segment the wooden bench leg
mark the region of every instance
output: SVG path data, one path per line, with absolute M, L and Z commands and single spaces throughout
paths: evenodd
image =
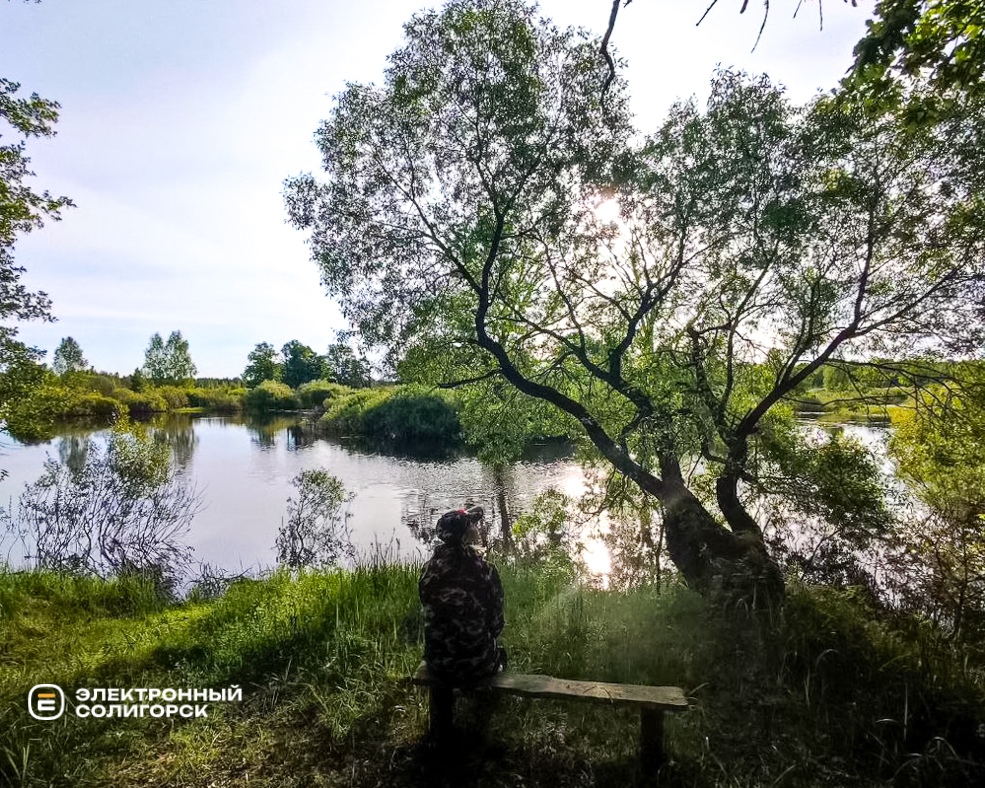
M 452 688 L 432 685 L 429 689 L 430 721 L 430 733 L 433 738 L 444 738 L 452 731 L 452 724 L 454 697 Z
M 664 711 L 641 707 L 640 716 L 640 753 L 644 774 L 657 770 L 664 760 L 663 740 L 664 720 Z

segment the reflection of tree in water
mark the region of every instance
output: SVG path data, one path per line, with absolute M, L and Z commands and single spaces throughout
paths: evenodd
M 288 416 L 273 414 L 258 415 L 251 416 L 245 425 L 250 435 L 252 443 L 263 449 L 273 448 L 276 444 L 277 435 L 282 431 L 287 432 L 298 424 L 298 418 L 294 416 Z
M 156 442 L 168 445 L 171 450 L 173 466 L 176 470 L 185 470 L 191 461 L 199 440 L 194 430 L 191 419 L 186 415 L 177 414 L 166 418 L 156 419 L 150 422 L 150 434 Z M 58 461 L 74 474 L 78 474 L 85 465 L 92 442 L 88 435 L 76 434 L 59 436 L 57 444 Z
M 84 435 L 67 435 L 58 438 L 57 450 L 59 462 L 67 468 L 76 477 L 85 466 L 91 441 Z
M 199 439 L 195 432 L 192 419 L 186 414 L 173 414 L 165 419 L 152 421 L 153 436 L 156 441 L 166 443 L 170 446 L 174 465 L 177 470 L 186 470 L 191 463 Z
M 434 524 L 441 513 L 431 504 L 431 497 L 428 491 L 417 491 L 415 496 L 404 496 L 402 503 L 401 522 L 410 532 L 413 537 L 425 546 L 430 546 L 435 540 Z
M 486 526 L 487 531 L 484 535 L 483 545 L 488 546 L 487 542 L 488 532 L 497 515 L 499 522 L 501 546 L 503 550 L 508 551 L 513 545 L 511 510 L 508 500 L 508 489 L 515 494 L 515 488 L 514 467 L 496 463 L 492 468 L 495 505 L 488 516 L 490 525 Z
M 104 577 L 138 575 L 152 579 L 159 593 L 169 595 L 190 559 L 192 549 L 183 540 L 201 503 L 197 491 L 176 473 L 168 444 L 141 429 L 134 432 L 112 431 L 103 447 L 91 437 L 67 436 L 58 441 L 59 462 L 47 459 L 42 477 L 25 488 L 18 501 L 16 518 L 8 526 L 31 552 L 30 559 L 36 567 Z
M 309 419 L 300 421 L 291 425 L 286 428 L 287 446 L 287 451 L 296 451 L 305 449 L 317 443 L 320 438 L 315 422 Z

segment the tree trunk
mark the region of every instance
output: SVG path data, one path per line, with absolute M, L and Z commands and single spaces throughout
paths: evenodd
M 665 533 L 670 556 L 688 584 L 704 595 L 723 601 L 744 601 L 754 607 L 762 607 L 780 602 L 784 595 L 784 581 L 778 566 L 769 555 L 759 528 L 740 527 L 729 530 L 719 523 L 683 483 L 675 481 L 667 484 L 661 498 L 665 512 Z M 749 521 L 755 523 L 742 507 L 742 512 Z

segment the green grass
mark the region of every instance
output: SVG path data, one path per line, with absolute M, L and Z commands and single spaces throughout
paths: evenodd
M 460 721 L 467 733 L 457 768 L 422 744 L 427 724 L 426 699 L 405 681 L 421 657 L 421 619 L 416 595 L 417 567 L 380 565 L 343 572 L 288 574 L 235 582 L 219 599 L 160 602 L 151 586 L 134 579 L 107 582 L 39 573 L 0 573 L 0 782 L 25 786 L 156 786 L 483 785 L 494 786 L 629 785 L 639 781 L 636 764 L 638 721 L 633 712 L 578 704 L 503 698 L 491 715 L 480 699 L 459 703 Z M 502 559 L 500 566 L 507 598 L 506 642 L 513 670 L 587 679 L 682 686 L 692 699 L 692 710 L 668 719 L 665 739 L 673 760 L 663 771 L 661 784 L 673 786 L 804 786 L 969 785 L 981 777 L 984 681 L 982 651 L 949 643 L 926 621 L 891 617 L 851 590 L 793 588 L 784 610 L 767 618 L 709 609 L 700 597 L 683 589 L 612 592 L 580 586 L 563 567 L 552 570 Z M 79 687 L 243 688 L 243 702 L 210 705 L 208 719 L 82 719 L 67 715 L 56 722 L 37 722 L 26 713 L 26 692 L 36 683 L 57 683 L 71 698 Z

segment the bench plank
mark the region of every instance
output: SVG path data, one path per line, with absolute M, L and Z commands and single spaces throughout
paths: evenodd
M 613 705 L 634 706 L 667 711 L 685 711 L 689 706 L 681 688 L 668 686 L 664 687 L 562 679 L 535 674 L 498 673 L 478 686 L 508 693 L 534 697 L 588 701 Z M 429 673 L 426 664 L 422 662 L 414 678 L 414 683 L 429 686 L 439 683 Z
M 662 687 L 560 679 L 544 675 L 505 673 L 498 673 L 473 687 L 532 697 L 587 701 L 612 705 L 637 706 L 640 713 L 640 749 L 641 763 L 646 773 L 655 772 L 666 757 L 663 748 L 664 711 L 685 711 L 689 707 L 682 690 L 677 687 Z M 454 689 L 430 674 L 425 662 L 421 662 L 411 681 L 415 684 L 430 687 L 430 734 L 440 740 L 451 729 L 454 703 Z
M 507 674 L 496 675 L 490 682 L 490 686 L 505 692 L 535 697 L 580 700 L 618 705 L 642 706 L 667 710 L 686 710 L 687 702 L 681 689 L 676 687 L 659 687 L 561 679 L 541 675 Z

